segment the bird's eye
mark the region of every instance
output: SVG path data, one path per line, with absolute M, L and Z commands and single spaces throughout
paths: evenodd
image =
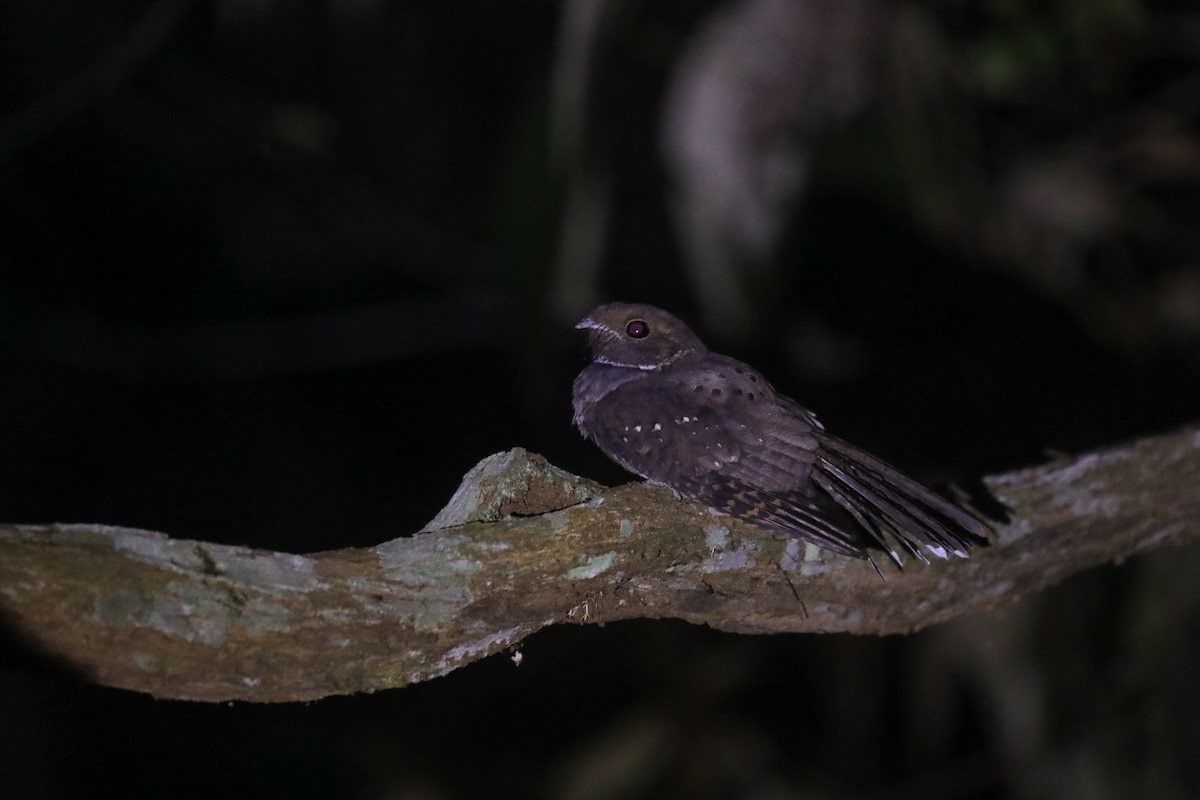
M 628 336 L 635 339 L 641 339 L 646 337 L 649 332 L 649 327 L 645 321 L 641 320 L 632 320 L 627 325 L 625 330 Z

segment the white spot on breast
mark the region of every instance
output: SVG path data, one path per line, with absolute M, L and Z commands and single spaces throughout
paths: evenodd
M 656 422 L 653 426 L 653 430 L 656 431 L 660 431 L 661 429 L 661 423 Z
M 642 426 L 640 425 L 635 425 L 634 427 L 634 431 L 640 433 L 642 430 Z

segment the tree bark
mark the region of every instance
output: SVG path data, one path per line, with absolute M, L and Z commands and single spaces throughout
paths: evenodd
M 989 492 L 1010 511 L 990 545 L 967 558 L 898 570 L 879 558 L 883 579 L 865 562 L 832 555 L 675 499 L 669 491 L 634 483 L 610 489 L 577 478 L 520 449 L 488 457 L 471 471 L 444 510 L 422 532 L 368 548 L 295 555 L 171 538 L 161 533 L 97 525 L 0 526 L 0 617 L 37 647 L 97 682 L 165 697 L 207 701 L 293 701 L 397 687 L 435 677 L 509 647 L 547 625 L 671 617 L 737 633 L 842 632 L 873 634 L 908 632 L 969 612 L 991 609 L 1061 581 L 1073 573 L 1143 551 L 1200 538 L 1200 427 L 984 479 Z

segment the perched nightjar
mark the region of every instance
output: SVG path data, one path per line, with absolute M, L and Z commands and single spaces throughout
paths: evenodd
M 587 330 L 592 363 L 581 372 L 573 386 L 574 424 L 616 463 L 652 483 L 670 486 L 678 495 L 699 500 L 716 510 L 850 557 L 869 558 L 869 548 L 882 548 L 898 564 L 902 563 L 893 542 L 927 564 L 929 555 L 966 557 L 969 545 L 986 539 L 989 527 L 978 518 L 875 457 L 827 433 L 814 414 L 775 390 L 757 371 L 732 358 L 711 352 L 681 320 L 650 305 L 614 303 L 597 307 L 575 327 Z

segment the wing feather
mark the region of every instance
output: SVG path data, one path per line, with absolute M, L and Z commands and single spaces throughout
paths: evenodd
M 630 379 L 605 394 L 579 427 L 608 455 L 631 472 L 702 501 L 720 511 L 805 540 L 834 552 L 869 559 L 868 547 L 881 547 L 898 565 L 901 561 L 892 541 L 925 563 L 929 554 L 944 558 L 950 553 L 964 557 L 972 539 L 986 539 L 988 527 L 972 515 L 882 461 L 826 433 L 814 415 L 791 400 L 775 394 L 765 380 L 739 362 L 721 357 L 719 368 L 647 375 L 647 379 Z

